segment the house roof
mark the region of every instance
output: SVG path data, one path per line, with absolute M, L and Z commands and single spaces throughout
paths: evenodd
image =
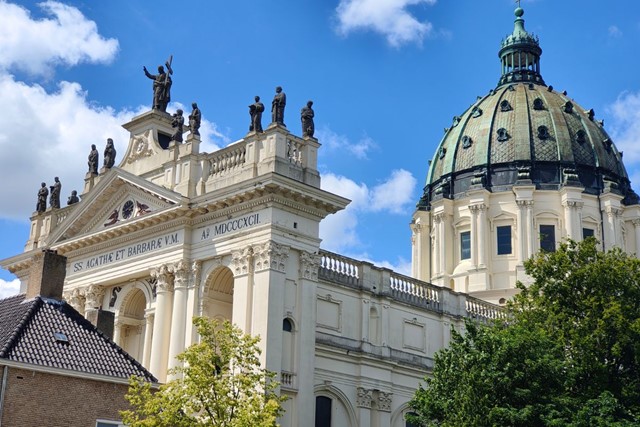
M 0 359 L 36 365 L 125 379 L 133 375 L 143 378 L 148 381 L 156 382 L 156 378 L 140 364 L 94 326 L 66 302 L 49 298 L 37 297 L 28 299 L 22 294 L 0 300 Z

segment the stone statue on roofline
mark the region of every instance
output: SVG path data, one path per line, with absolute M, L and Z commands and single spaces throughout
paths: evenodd
M 313 137 L 315 132 L 314 117 L 314 110 L 312 109 L 313 101 L 309 100 L 306 106 L 302 108 L 301 112 L 302 132 L 302 137 Z
M 143 70 L 147 78 L 153 80 L 153 98 L 152 109 L 166 112 L 167 106 L 171 99 L 170 96 L 170 91 L 172 83 L 171 75 L 174 73 L 171 67 L 172 59 L 171 55 L 169 59 L 165 64 L 168 72 L 165 72 L 163 65 L 158 65 L 158 74 L 155 75 L 148 72 L 146 66 L 143 66 Z
M 50 194 L 50 204 L 51 208 L 56 208 L 56 209 L 60 208 L 60 203 L 61 183 L 58 177 L 54 177 L 54 185 L 50 186 L 51 191 Z
M 42 181 L 41 186 L 41 187 L 38 192 L 37 197 L 37 201 L 36 210 L 38 213 L 42 213 L 46 211 L 47 201 L 47 197 L 49 194 L 46 183 Z
M 284 126 L 284 112 L 286 104 L 286 96 L 281 87 L 277 86 L 275 95 L 272 102 L 272 123 L 280 124 Z
M 67 203 L 68 206 L 71 205 L 75 204 L 79 202 L 79 198 L 77 195 L 77 191 L 75 190 L 73 190 L 71 194 L 68 198 Z
M 184 123 L 183 110 L 179 108 L 176 113 L 173 114 L 172 126 L 175 130 L 172 136 L 172 141 L 179 143 L 183 142 Z
M 109 169 L 113 167 L 115 163 L 116 151 L 115 146 L 114 148 L 113 140 L 110 138 L 107 139 L 107 144 L 104 153 L 104 167 L 105 169 Z
M 263 130 L 261 122 L 262 114 L 265 110 L 264 105 L 260 100 L 260 96 L 255 96 L 254 100 L 255 100 L 254 104 L 249 105 L 249 113 L 251 118 L 251 122 L 249 130 L 251 132 L 256 132 L 260 133 L 264 131 Z
M 93 174 L 97 175 L 98 173 L 99 153 L 97 149 L 95 144 L 91 144 L 91 151 L 88 157 L 88 164 L 89 170 L 87 171 L 91 174 Z
M 201 123 L 201 112 L 196 102 L 192 102 L 192 111 L 188 118 L 189 118 L 189 127 L 191 135 L 200 135 L 199 130 Z

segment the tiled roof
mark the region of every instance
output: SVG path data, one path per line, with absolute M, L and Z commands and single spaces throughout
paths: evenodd
M 23 294 L 0 300 L 0 359 L 8 360 L 42 366 L 58 368 L 119 378 L 127 378 L 133 375 L 141 377 L 153 382 L 157 381 L 145 368 L 106 336 L 68 304 L 63 301 L 39 297 L 27 300 Z M 55 333 L 62 333 L 67 340 L 56 339 Z

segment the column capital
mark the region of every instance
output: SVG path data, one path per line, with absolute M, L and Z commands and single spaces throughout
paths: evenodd
M 372 397 L 373 395 L 373 390 L 369 389 L 366 389 L 362 387 L 357 387 L 357 394 L 356 407 L 371 408 Z
M 380 391 L 378 391 L 378 395 L 377 404 L 380 411 L 387 412 L 391 412 L 391 407 L 392 403 L 393 393 L 388 393 Z
M 68 302 L 76 311 L 81 312 L 85 305 L 85 297 L 83 291 L 77 288 L 70 291 L 65 292 L 63 295 L 64 300 Z
M 480 204 L 469 205 L 469 209 L 473 214 L 478 213 L 487 209 L 487 207 L 485 204 L 481 203 L 478 203 Z
M 84 289 L 85 305 L 85 309 L 96 309 L 100 308 L 103 298 L 105 294 L 105 289 L 102 285 L 91 284 L 86 288 Z
M 521 200 L 516 200 L 516 203 L 518 207 L 522 209 L 526 208 L 530 208 L 533 206 L 534 202 L 535 201 L 531 200 L 519 199 Z
M 181 260 L 179 262 L 173 265 L 171 270 L 173 271 L 174 279 L 174 288 L 184 288 L 188 287 L 191 270 L 191 265 L 187 262 L 189 261 Z
M 289 256 L 290 247 L 288 246 L 278 244 L 272 241 L 268 241 L 262 244 L 254 246 L 254 253 L 255 271 L 261 271 L 269 269 L 281 272 L 286 272 L 286 262 Z
M 610 218 L 614 217 L 618 217 L 622 215 L 623 211 L 623 209 L 618 207 L 611 206 L 607 206 L 605 210 L 607 214 Z
M 171 270 L 168 265 L 165 264 L 155 269 L 151 273 L 152 277 L 154 277 L 156 281 L 156 293 L 162 293 L 171 292 L 173 289 L 173 276 Z
M 632 224 L 633 224 L 635 228 L 640 227 L 640 218 L 637 218 L 632 220 Z
M 563 206 L 573 209 L 580 209 L 584 206 L 584 202 L 580 201 L 574 201 L 568 200 L 564 202 L 563 201 Z
M 232 262 L 234 266 L 234 276 L 238 276 L 248 274 L 250 269 L 251 261 L 253 257 L 253 247 L 246 247 L 246 248 L 232 252 Z
M 317 281 L 318 277 L 318 272 L 320 265 L 321 257 L 316 253 L 312 253 L 304 251 L 301 251 L 300 256 L 300 277 L 306 279 Z

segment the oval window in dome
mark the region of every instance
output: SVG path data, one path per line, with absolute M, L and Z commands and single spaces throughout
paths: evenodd
M 550 138 L 551 136 L 547 127 L 543 125 L 538 127 L 538 138 L 542 140 L 545 140 Z
M 536 110 L 544 110 L 544 104 L 541 98 L 535 98 L 533 102 L 533 108 Z
M 500 142 L 504 142 L 508 140 L 509 139 L 509 135 L 506 129 L 505 128 L 501 128 L 497 130 L 497 140 Z
M 462 137 L 462 145 L 464 149 L 468 149 L 473 143 L 473 142 L 472 138 L 466 135 Z
M 501 100 L 500 107 L 501 111 L 504 112 L 511 111 L 512 109 L 511 105 L 508 100 L 503 100 L 502 102 Z

